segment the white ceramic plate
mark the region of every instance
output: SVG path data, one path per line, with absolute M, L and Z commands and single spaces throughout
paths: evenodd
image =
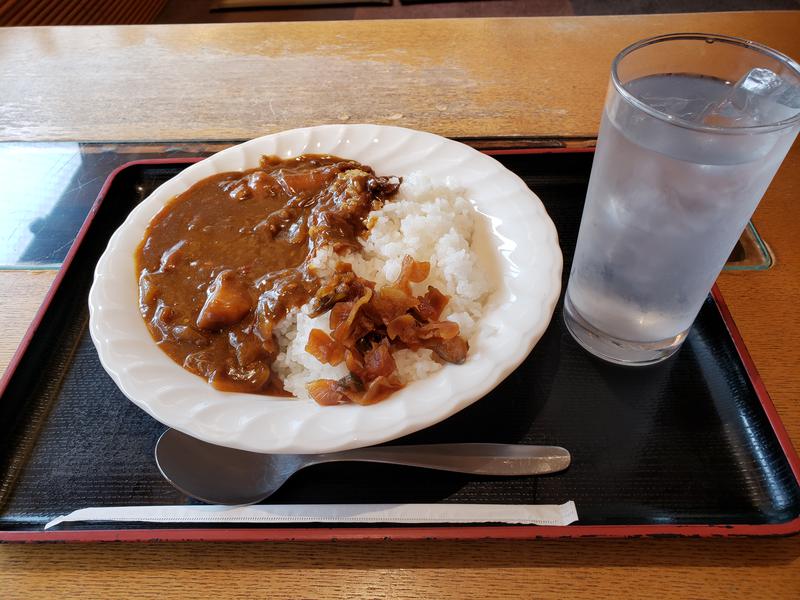
M 193 165 L 159 187 L 133 211 L 112 237 L 97 265 L 89 299 L 91 335 L 104 368 L 127 397 L 161 423 L 208 442 L 256 452 L 311 453 L 341 450 L 384 442 L 437 423 L 484 396 L 524 360 L 547 327 L 559 294 L 562 260 L 555 228 L 539 200 L 518 177 L 493 159 L 463 144 L 431 134 L 402 128 L 372 125 L 327 125 L 283 132 L 258 138 L 223 151 Z M 403 176 L 420 170 L 436 181 L 453 178 L 486 219 L 490 252 L 496 256 L 498 286 L 464 365 L 448 365 L 427 379 L 412 383 L 379 404 L 364 407 L 355 405 L 322 407 L 311 401 L 217 391 L 201 378 L 184 370 L 155 345 L 139 312 L 134 254 L 149 222 L 165 203 L 198 181 L 215 173 L 256 167 L 264 153 L 288 157 L 306 153 L 327 153 L 370 164 L 378 174 Z

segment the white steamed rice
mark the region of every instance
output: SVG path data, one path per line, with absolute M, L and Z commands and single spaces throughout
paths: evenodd
M 416 171 L 405 178 L 397 195 L 381 209 L 370 214 L 369 221 L 373 223 L 370 234 L 361 253 L 339 256 L 329 250 L 319 253 L 312 262 L 320 275 L 330 273 L 338 261 L 350 262 L 356 275 L 377 282 L 377 288 L 397 280 L 403 257 L 410 254 L 415 260 L 431 262 L 430 276 L 421 283 L 411 285 L 415 294 L 423 294 L 430 284 L 451 298 L 441 317 L 459 323 L 462 336 L 470 342 L 491 291 L 478 255 L 472 247 L 477 220 L 480 216 L 452 180 L 436 183 Z M 289 314 L 274 330 L 281 350 L 272 366 L 284 382 L 285 389 L 299 398 L 308 399 L 305 384 L 319 378 L 339 379 L 348 373 L 343 363 L 335 367 L 321 363 L 305 350 L 309 332 L 316 327 L 329 333 L 328 312 L 312 320 L 302 309 Z M 401 350 L 393 353 L 401 380 L 405 383 L 424 378 L 443 366 L 431 358 L 429 350 Z

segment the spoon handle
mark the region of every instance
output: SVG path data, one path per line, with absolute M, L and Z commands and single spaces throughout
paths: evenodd
M 336 461 L 356 461 L 395 464 L 471 474 L 508 476 L 513 475 L 534 475 L 558 472 L 568 467 L 571 460 L 570 453 L 562 447 L 529 445 L 479 443 L 445 444 L 372 447 L 311 456 L 308 464 Z

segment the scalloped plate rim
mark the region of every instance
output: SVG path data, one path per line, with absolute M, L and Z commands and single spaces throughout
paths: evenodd
M 258 452 L 311 453 L 342 450 L 390 441 L 441 421 L 486 395 L 522 362 L 542 336 L 551 319 L 560 293 L 562 258 L 555 228 L 538 197 L 514 174 L 492 158 L 464 144 L 431 133 L 398 127 L 368 124 L 336 124 L 294 129 L 267 135 L 231 147 L 194 164 L 155 189 L 131 213 L 112 236 L 95 269 L 95 280 L 89 293 L 90 333 L 101 363 L 125 396 L 161 423 L 211 443 Z M 318 407 L 312 402 L 244 394 L 229 394 L 212 389 L 202 379 L 186 372 L 156 348 L 139 315 L 135 295 L 127 298 L 113 284 L 115 273 L 108 271 L 114 263 L 124 263 L 120 247 L 140 242 L 144 229 L 135 227 L 136 221 L 148 221 L 165 202 L 195 182 L 219 170 L 212 166 L 241 155 L 246 169 L 256 165 L 259 157 L 277 144 L 299 141 L 350 132 L 351 137 L 372 132 L 376 140 L 399 139 L 400 144 L 430 142 L 460 164 L 471 160 L 488 169 L 494 183 L 500 182 L 513 203 L 508 205 L 534 217 L 526 232 L 543 231 L 536 260 L 545 260 L 542 271 L 535 274 L 539 291 L 538 319 L 519 329 L 518 323 L 503 333 L 505 344 L 514 348 L 501 362 L 448 366 L 429 378 L 414 383 L 381 404 L 370 406 Z M 185 419 L 172 417 L 162 388 L 154 399 L 151 389 L 131 375 L 132 367 L 114 354 L 113 320 L 107 313 L 124 309 L 129 325 L 126 331 L 140 334 L 124 340 L 143 343 L 140 332 L 144 331 L 151 348 L 142 347 L 142 353 L 157 356 L 158 368 L 172 373 L 175 381 L 166 385 L 168 393 L 201 394 L 210 405 L 204 407 L 199 400 L 190 399 L 199 408 Z M 286 413 L 303 413 L 301 402 L 310 416 L 286 420 L 286 427 L 295 426 L 294 435 L 264 439 L 260 431 L 246 425 L 269 414 L 286 419 Z M 244 396 L 248 405 L 262 408 L 236 415 L 231 424 L 215 429 L 199 419 L 223 405 L 222 414 Z M 408 408 L 418 408 L 421 402 L 407 394 L 431 388 L 434 380 L 444 392 L 457 384 L 454 396 L 429 399 L 433 407 L 419 414 L 408 415 Z M 510 284 L 508 292 L 529 292 L 536 287 L 509 272 L 515 265 L 507 256 L 501 273 Z M 370 162 L 369 156 L 348 155 L 339 149 L 338 154 L 374 166 L 382 173 L 406 175 L 388 171 Z M 316 148 L 303 147 L 302 151 L 337 153 L 338 143 Z M 351 415 L 351 427 L 337 429 L 337 417 Z M 478 205 L 479 211 L 497 219 L 496 206 Z M 518 248 L 532 245 L 528 235 L 510 241 Z M 510 302 L 512 311 L 523 311 L 524 296 Z M 134 303 L 140 327 L 131 323 L 130 302 Z M 380 418 L 387 414 L 397 417 L 390 425 L 381 424 Z M 471 202 L 484 191 L 467 188 Z M 264 403 L 280 403 L 264 414 Z M 450 166 L 452 175 L 458 181 L 458 168 Z M 442 162 L 443 156 L 430 158 L 430 151 L 425 159 Z M 463 381 L 472 380 L 470 389 L 464 389 Z M 484 379 L 475 382 L 475 375 L 484 373 Z M 287 407 L 286 402 L 298 402 L 298 407 Z M 427 171 L 421 164 L 412 170 Z M 497 227 L 511 227 L 501 220 Z M 504 314 L 499 321 L 510 325 Z M 501 238 L 494 238 L 499 250 Z M 168 190 L 180 187 L 171 195 Z M 196 391 L 185 391 L 187 385 Z

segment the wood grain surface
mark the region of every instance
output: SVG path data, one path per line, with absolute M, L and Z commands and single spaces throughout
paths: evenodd
M 800 537 L 786 540 L 669 540 L 435 543 L 427 542 L 296 544 L 127 544 L 0 547 L 0 584 L 7 600 L 70 598 L 134 599 L 215 598 L 311 599 L 336 598 L 461 600 L 470 598 L 514 600 L 591 598 L 596 599 L 650 598 L 659 600 L 748 598 L 753 600 L 798 598 L 797 554 L 800 550 Z
M 287 128 L 335 122 L 369 122 L 402 125 L 454 137 L 477 136 L 591 136 L 596 132 L 612 59 L 619 50 L 642 37 L 677 31 L 712 31 L 755 39 L 797 56 L 800 12 L 552 18 L 372 21 L 104 27 L 9 28 L 0 30 L 0 139 L 114 140 L 245 139 Z
M 0 373 L 5 370 L 30 323 L 37 311 L 41 302 L 55 277 L 57 271 L 0 271 L 0 331 L 2 335 L 0 343 Z
M 5 139 L 144 139 L 245 137 L 270 130 L 337 120 L 342 109 L 355 121 L 393 122 L 456 136 L 517 135 L 522 136 L 595 135 L 609 60 L 622 45 L 649 34 L 678 30 L 706 30 L 750 36 L 799 57 L 798 13 L 741 14 L 455 22 L 424 23 L 402 22 L 393 30 L 363 23 L 303 24 L 288 26 L 140 27 L 87 30 L 56 29 L 0 31 L 0 132 Z M 438 598 L 800 598 L 800 537 L 778 539 L 569 541 L 533 542 L 458 542 L 197 544 L 0 545 L 0 598 Z M 795 234 L 800 215 L 800 145 L 795 145 L 757 212 L 755 223 L 776 256 L 775 266 L 768 271 L 722 275 L 718 283 L 792 438 L 800 441 L 800 325 L 794 311 L 800 303 L 800 247 Z M 4 366 L 53 277 L 52 273 L 0 272 L 0 362 Z M 200 68 L 177 69 L 204 57 L 222 64 L 208 90 L 194 84 L 208 79 Z M 364 68 L 347 82 L 331 79 L 345 64 Z M 223 82 L 236 89 L 226 100 L 208 92 Z M 311 93 L 308 78 L 327 82 L 328 89 Z M 251 79 L 249 66 L 267 79 Z M 107 64 L 91 55 L 101 52 L 110 59 Z

